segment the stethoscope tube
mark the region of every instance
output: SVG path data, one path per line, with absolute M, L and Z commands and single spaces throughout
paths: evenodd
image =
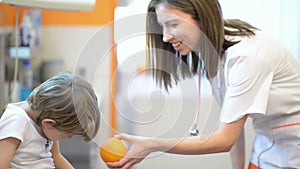
M 200 70 L 203 70 L 205 65 L 203 63 L 201 69 L 199 65 L 198 74 L 198 96 L 197 107 L 197 111 L 195 115 L 194 121 L 189 131 L 189 136 L 195 136 L 199 135 L 198 124 L 198 120 L 200 113 L 201 95 L 201 87 L 202 71 Z M 220 91 L 221 85 L 221 74 L 220 70 L 221 64 L 221 59 L 219 59 L 218 64 L 218 72 L 217 77 L 218 75 L 218 80 L 217 84 Z M 201 61 L 201 55 L 199 52 L 199 60 L 198 64 L 200 65 Z
M 199 57 L 198 66 L 199 64 L 198 73 L 198 94 L 197 107 L 197 111 L 195 115 L 194 121 L 189 131 L 189 136 L 197 136 L 199 134 L 198 125 L 198 119 L 200 112 L 200 105 L 201 101 L 200 103 L 201 97 L 201 84 L 202 74 L 200 66 L 201 60 L 201 55 L 199 52 Z M 204 66 L 203 64 L 202 66 Z

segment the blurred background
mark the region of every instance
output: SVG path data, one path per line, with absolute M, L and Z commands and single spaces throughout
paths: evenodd
M 0 3 L 0 82 L 1 86 L 0 95 L 0 105 L 2 110 L 7 103 L 24 100 L 32 88 L 36 86 L 57 72 L 67 70 L 82 75 L 94 85 L 100 100 L 100 107 L 102 115 L 100 131 L 95 139 L 90 143 L 86 143 L 79 137 L 61 142 L 62 153 L 69 159 L 76 169 L 93 169 L 106 168 L 99 156 L 99 147 L 103 141 L 115 134 L 123 132 L 137 135 L 157 137 L 185 137 L 194 120 L 195 112 L 197 108 L 197 78 L 183 81 L 168 93 L 158 88 L 150 77 L 147 77 L 143 71 L 145 67 L 145 12 L 149 0 L 96 0 L 92 10 L 75 12 L 69 11 L 60 11 L 47 9 L 18 7 Z M 224 17 L 244 20 L 261 29 L 266 31 L 276 39 L 282 42 L 292 53 L 295 57 L 300 58 L 300 0 L 220 0 Z M 210 155 L 192 156 L 161 154 L 152 155 L 134 168 L 138 169 L 163 168 L 177 169 L 202 167 L 208 169 L 232 168 L 229 153 L 225 153 Z M 202 83 L 201 108 L 201 114 L 199 120 L 199 126 L 203 133 L 212 131 L 218 119 L 218 110 L 211 95 L 209 83 L 205 79 Z M 248 121 L 246 126 L 247 144 L 247 160 L 251 151 L 251 146 L 254 135 L 251 126 L 251 121 Z M 18 57 L 18 63 L 16 66 L 16 57 Z M 18 42 L 19 48 L 15 49 Z

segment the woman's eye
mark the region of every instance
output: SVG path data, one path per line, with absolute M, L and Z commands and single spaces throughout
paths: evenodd
M 172 26 L 173 28 L 178 26 L 178 24 L 176 23 L 170 24 L 171 28 Z

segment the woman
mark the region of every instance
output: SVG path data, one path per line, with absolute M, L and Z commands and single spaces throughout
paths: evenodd
M 244 168 L 244 141 L 243 128 L 247 119 L 252 119 L 256 136 L 253 147 L 249 168 L 266 168 L 270 169 L 289 168 L 300 168 L 300 160 L 297 160 L 300 155 L 300 69 L 300 64 L 282 45 L 258 29 L 245 22 L 237 20 L 224 20 L 218 0 L 151 0 L 148 7 L 147 24 L 147 34 L 148 62 L 152 69 L 153 75 L 159 85 L 167 89 L 184 77 L 189 77 L 198 73 L 203 74 L 210 80 L 215 97 L 222 106 L 219 125 L 216 131 L 203 142 L 199 142 L 202 136 L 189 137 L 180 141 L 176 139 L 163 139 L 140 137 L 121 134 L 120 138 L 130 143 L 131 147 L 126 157 L 116 163 L 107 163 L 109 168 L 129 168 L 143 160 L 150 153 L 159 151 L 177 154 L 203 154 L 225 152 L 235 149 L 234 158 L 235 162 L 234 167 L 239 169 Z M 175 55 L 180 61 L 170 58 Z
M 34 89 L 26 101 L 8 104 L 0 120 L 0 169 L 28 169 L 43 168 L 70 169 L 74 167 L 61 155 L 59 147 L 59 140 L 68 139 L 72 138 L 76 135 L 81 135 L 86 141 L 90 141 L 97 134 L 100 121 L 100 112 L 98 108 L 98 103 L 96 95 L 91 85 L 83 79 L 70 73 L 60 73 L 47 80 Z

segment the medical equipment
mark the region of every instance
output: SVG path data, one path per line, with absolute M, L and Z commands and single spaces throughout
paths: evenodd
M 204 63 L 200 64 L 202 59 L 201 58 L 201 54 L 199 53 L 199 57 L 198 66 L 199 64 L 198 73 L 198 94 L 197 107 L 197 111 L 195 114 L 194 121 L 190 129 L 189 130 L 189 136 L 195 136 L 199 135 L 198 124 L 198 120 L 200 113 L 201 95 L 201 86 L 202 74 L 202 70 L 204 70 Z M 217 87 L 219 91 L 219 94 L 220 100 L 224 100 L 221 98 L 223 98 L 221 93 L 222 92 L 220 91 L 224 89 L 221 89 L 222 82 L 221 73 L 221 66 L 222 62 L 220 58 L 219 57 L 218 64 L 217 81 Z M 192 66 L 191 61 L 192 60 L 192 56 L 193 55 L 189 54 L 189 59 L 187 60 L 190 60 L 189 63 L 188 61 L 190 69 Z M 201 65 L 202 67 L 199 66 Z
M 201 91 L 201 72 L 199 72 L 198 81 L 198 92 L 197 111 L 195 116 L 194 121 L 189 131 L 189 136 L 196 136 L 199 134 L 198 125 L 197 127 L 198 123 L 198 119 L 200 112 L 200 107 Z
M 199 134 L 198 125 L 198 119 L 200 112 L 200 105 L 201 101 L 200 103 L 201 95 L 201 82 L 202 74 L 200 66 L 201 60 L 201 55 L 199 52 L 199 59 L 198 63 L 199 67 L 198 70 L 198 94 L 197 107 L 197 111 L 195 115 L 194 121 L 189 131 L 189 136 L 197 136 Z M 189 55 L 189 59 L 191 62 L 192 58 L 192 56 L 190 53 Z M 192 65 L 190 63 L 189 65 L 190 69 Z M 202 66 L 204 66 L 203 63 Z

